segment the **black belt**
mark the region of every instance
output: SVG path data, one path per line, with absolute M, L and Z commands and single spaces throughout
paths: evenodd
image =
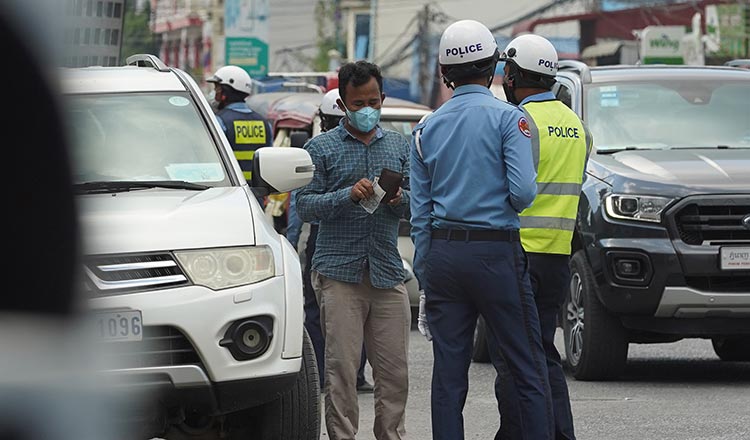
M 431 236 L 434 239 L 465 241 L 505 241 L 516 242 L 520 241 L 520 236 L 519 231 L 515 229 L 497 230 L 472 230 L 450 229 L 438 229 L 432 231 Z

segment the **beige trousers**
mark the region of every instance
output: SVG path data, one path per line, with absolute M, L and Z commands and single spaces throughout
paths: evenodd
M 369 271 L 365 271 L 362 284 L 345 283 L 328 278 L 315 271 L 312 274 L 312 284 L 320 306 L 322 331 L 325 337 L 325 419 L 328 436 L 333 440 L 354 440 L 358 431 L 359 413 L 356 375 L 359 368 L 363 339 L 367 356 L 373 370 L 375 417 L 373 431 L 377 440 L 401 440 L 404 435 L 404 420 L 408 389 L 408 346 L 411 317 L 407 290 L 402 283 L 390 289 L 379 289 L 371 286 Z

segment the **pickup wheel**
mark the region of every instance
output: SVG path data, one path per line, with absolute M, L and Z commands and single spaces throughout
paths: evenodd
M 479 363 L 488 363 L 490 360 L 487 338 L 487 328 L 486 323 L 483 317 L 479 315 L 475 329 L 473 341 L 472 360 Z
M 712 338 L 713 349 L 722 361 L 735 361 L 746 362 L 750 361 L 750 336 L 727 336 L 725 337 L 718 337 Z
M 320 400 L 320 389 L 316 358 L 312 343 L 306 330 L 304 330 L 303 343 L 302 365 L 294 385 L 275 400 L 256 408 L 234 415 L 232 423 L 237 429 L 230 432 L 227 438 L 233 440 L 262 439 L 267 440 L 319 440 L 321 427 Z
M 591 270 L 586 261 L 583 251 L 577 251 L 571 259 L 571 276 L 570 287 L 563 311 L 562 322 L 565 343 L 566 363 L 577 380 L 602 380 L 615 379 L 622 374 L 627 360 L 628 344 L 627 335 L 619 320 L 608 313 L 596 295 L 596 287 Z

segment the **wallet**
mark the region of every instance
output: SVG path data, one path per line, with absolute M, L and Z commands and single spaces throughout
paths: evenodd
M 377 182 L 386 193 L 380 203 L 386 203 L 395 197 L 402 183 L 404 178 L 402 173 L 385 168 L 383 168 Z

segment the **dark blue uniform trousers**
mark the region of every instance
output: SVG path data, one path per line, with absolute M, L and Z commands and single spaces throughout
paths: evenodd
M 430 251 L 426 256 L 424 279 L 427 318 L 432 335 L 434 361 L 431 399 L 433 439 L 459 440 L 464 438 L 463 411 L 468 389 L 468 370 L 470 366 L 474 332 L 478 313 L 482 314 L 495 341 L 489 350 L 505 360 L 519 397 L 513 402 L 519 409 L 518 421 L 522 428 L 522 439 L 538 440 L 551 439 L 553 435 L 552 404 L 537 312 L 529 280 L 526 257 L 519 242 L 495 241 L 453 241 L 432 239 Z
M 573 421 L 567 384 L 559 353 L 554 344 L 554 340 L 557 327 L 557 319 L 569 288 L 570 277 L 569 256 L 537 253 L 528 253 L 530 278 L 538 313 L 549 378 L 553 401 L 555 432 L 555 440 L 575 440 Z M 518 396 L 512 377 L 500 356 L 496 356 L 491 359 L 501 371 L 496 381 L 495 391 L 498 399 L 502 423 L 498 439 L 518 439 L 523 426 L 518 422 L 519 410 L 516 404 Z

